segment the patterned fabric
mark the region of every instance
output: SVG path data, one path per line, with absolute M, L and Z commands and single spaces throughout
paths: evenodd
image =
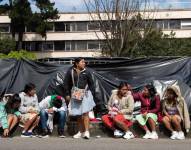
M 95 103 L 93 99 L 93 97 L 91 91 L 88 90 L 85 95 L 82 101 L 79 101 L 72 99 L 71 100 L 68 107 L 69 111 L 69 115 L 73 116 L 77 116 L 81 115 L 85 113 L 87 113 L 93 109 L 94 106 L 95 108 Z

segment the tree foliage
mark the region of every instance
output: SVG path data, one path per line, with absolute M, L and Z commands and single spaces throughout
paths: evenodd
M 9 54 L 5 55 L 7 54 L 0 53 L 0 57 L 1 59 L 10 58 L 20 59 L 25 58 L 26 59 L 35 60 L 36 59 L 36 55 L 34 53 L 26 51 L 27 50 L 21 50 L 17 51 L 11 51 Z
M 15 40 L 9 36 L 0 34 L 0 53 L 7 54 L 11 51 L 14 50 L 15 50 L 16 44 Z
M 50 24 L 48 23 L 48 19 L 57 19 L 58 17 L 58 10 L 54 8 L 54 3 L 53 3 L 49 0 L 33 0 L 31 1 L 35 2 L 36 6 L 39 10 L 39 12 L 33 12 L 31 8 L 31 2 L 30 4 L 29 0 L 8 0 L 10 1 L 5 0 L 1 0 L 0 2 L 4 2 L 6 4 L 1 4 L 0 7 L 0 13 L 7 13 L 11 20 L 11 33 L 14 38 L 17 39 L 15 35 L 17 34 L 18 36 L 17 50 L 23 48 L 23 44 L 22 43 L 23 39 L 23 35 L 26 27 L 29 29 L 33 29 L 35 33 L 36 32 L 43 36 L 41 37 L 46 37 L 46 33 L 50 28 Z

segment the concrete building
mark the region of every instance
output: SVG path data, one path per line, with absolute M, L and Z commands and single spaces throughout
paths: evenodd
M 53 25 L 52 29 L 47 32 L 47 37 L 46 42 L 42 37 L 31 30 L 25 28 L 24 40 L 26 50 L 32 51 L 36 53 L 38 58 L 53 57 L 76 57 L 74 56 L 93 57 L 100 56 L 101 50 L 102 45 L 100 41 L 105 39 L 100 30 L 100 29 L 96 21 L 90 23 L 91 18 L 88 13 L 61 13 L 59 20 L 53 21 Z M 169 34 L 173 30 L 176 34 L 176 38 L 191 38 L 191 10 L 161 10 L 154 13 L 154 26 L 162 29 L 164 33 Z M 0 31 L 9 34 L 10 32 L 10 19 L 6 16 L 1 15 L 0 18 Z M 148 19 L 147 17 L 143 19 Z

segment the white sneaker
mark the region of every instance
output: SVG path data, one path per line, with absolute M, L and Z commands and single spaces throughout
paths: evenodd
M 158 135 L 155 131 L 150 134 L 150 139 L 158 139 Z
M 90 135 L 89 131 L 85 131 L 83 137 L 83 138 L 88 139 L 90 138 Z
M 144 134 L 143 139 L 149 139 L 151 135 L 151 134 L 148 130 L 145 135 Z
M 123 137 L 123 138 L 129 140 L 127 139 L 131 139 L 135 137 L 132 132 L 128 131 L 127 131 Z
M 116 129 L 114 132 L 114 137 L 122 137 L 124 134 L 125 133 L 121 131 Z
M 83 134 L 85 133 L 81 133 L 80 130 L 78 133 L 73 136 L 73 138 L 77 139 L 83 137 Z
M 171 137 L 169 138 L 173 140 L 177 139 L 178 133 L 177 131 L 173 131 Z
M 179 132 L 178 133 L 177 139 L 179 140 L 181 140 L 185 139 L 184 132 L 181 131 Z

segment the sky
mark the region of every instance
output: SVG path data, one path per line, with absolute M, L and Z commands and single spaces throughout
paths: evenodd
M 67 12 L 74 11 L 86 11 L 86 8 L 84 4 L 84 0 L 51 0 L 55 2 L 55 6 L 57 7 L 59 11 Z M 190 8 L 191 10 L 191 0 L 151 0 L 152 4 L 151 4 L 152 6 L 166 9 L 173 8 L 188 8 L 186 9 Z
M 86 11 L 86 8 L 84 4 L 84 0 L 52 0 L 50 1 L 55 2 L 55 8 L 56 8 L 61 12 L 82 12 Z M 172 8 L 190 8 L 191 10 L 191 0 L 150 0 L 152 1 L 151 6 L 159 8 L 167 9 Z M 36 9 L 34 3 L 32 3 L 32 7 L 34 11 Z M 2 0 L 5 2 L 8 0 Z

